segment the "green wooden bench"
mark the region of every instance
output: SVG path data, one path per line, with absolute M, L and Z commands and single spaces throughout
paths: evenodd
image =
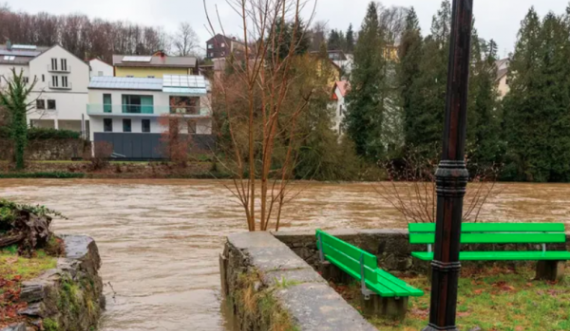
M 376 256 L 369 253 L 321 230 L 316 230 L 317 244 L 321 262 L 329 262 L 360 282 L 363 299 L 363 310 L 370 314 L 403 317 L 406 313 L 408 297 L 416 297 L 424 295 L 423 291 L 415 288 L 410 285 L 378 267 Z
M 460 261 L 538 261 L 537 268 L 537 279 L 557 279 L 563 275 L 563 264 L 558 262 L 570 260 L 570 251 L 553 251 L 547 249 L 547 244 L 559 244 L 566 243 L 565 225 L 560 223 L 462 223 L 461 244 L 533 244 L 540 245 L 542 249 L 535 251 L 460 251 Z M 434 257 L 432 246 L 435 242 L 435 231 L 436 225 L 432 223 L 409 224 L 410 244 L 428 244 L 428 249 L 424 252 L 413 252 L 412 256 L 424 261 L 431 261 Z

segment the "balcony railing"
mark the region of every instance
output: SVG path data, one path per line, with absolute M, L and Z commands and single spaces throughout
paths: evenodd
M 60 72 L 64 73 L 71 72 L 71 66 L 69 66 L 69 65 L 64 68 L 62 68 L 58 66 L 57 68 L 53 68 L 51 64 L 48 64 L 47 67 L 48 72 Z
M 211 113 L 209 109 L 205 107 L 181 107 L 159 106 L 148 105 L 116 104 L 87 104 L 87 113 L 90 115 L 104 115 L 108 114 L 112 116 L 125 115 L 153 115 L 158 116 L 166 114 L 175 114 L 194 117 L 209 117 Z

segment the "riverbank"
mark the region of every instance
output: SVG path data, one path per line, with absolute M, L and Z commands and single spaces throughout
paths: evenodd
M 170 178 L 185 179 L 227 179 L 229 175 L 218 170 L 215 162 L 209 161 L 194 161 L 190 162 L 185 166 L 181 166 L 168 162 L 135 162 L 111 161 L 107 166 L 97 170 L 92 170 L 91 162 L 87 161 L 29 161 L 23 171 L 14 171 L 8 161 L 0 162 L 0 179 L 17 178 L 50 178 L 63 179 L 80 178 L 103 179 L 166 179 Z

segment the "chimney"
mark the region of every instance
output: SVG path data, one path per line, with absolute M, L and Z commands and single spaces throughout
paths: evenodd
M 7 50 L 11 51 L 12 49 L 12 44 L 10 40 L 8 39 L 6 43 L 6 46 Z

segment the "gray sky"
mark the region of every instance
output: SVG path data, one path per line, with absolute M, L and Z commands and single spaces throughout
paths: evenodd
M 210 35 L 205 27 L 206 21 L 202 0 L 10 0 L 4 0 L 13 10 L 34 13 L 44 11 L 55 14 L 83 13 L 91 17 L 98 17 L 111 20 L 124 20 L 147 25 L 163 26 L 166 31 L 174 31 L 179 23 L 183 21 L 189 22 L 198 34 L 203 45 Z M 513 49 L 520 23 L 530 7 L 534 5 L 540 16 L 544 16 L 549 10 L 559 14 L 563 13 L 570 0 L 474 0 L 476 24 L 480 37 L 487 39 L 495 39 L 499 46 L 499 55 L 504 56 Z M 318 0 L 316 20 L 327 21 L 329 28 L 346 29 L 351 22 L 358 30 L 365 15 L 369 0 Z M 382 3 L 386 6 L 394 5 L 415 7 L 424 33 L 429 31 L 432 17 L 440 6 L 440 0 L 383 0 Z M 224 0 L 205 0 L 212 14 L 217 3 L 226 34 L 239 34 L 239 20 Z

